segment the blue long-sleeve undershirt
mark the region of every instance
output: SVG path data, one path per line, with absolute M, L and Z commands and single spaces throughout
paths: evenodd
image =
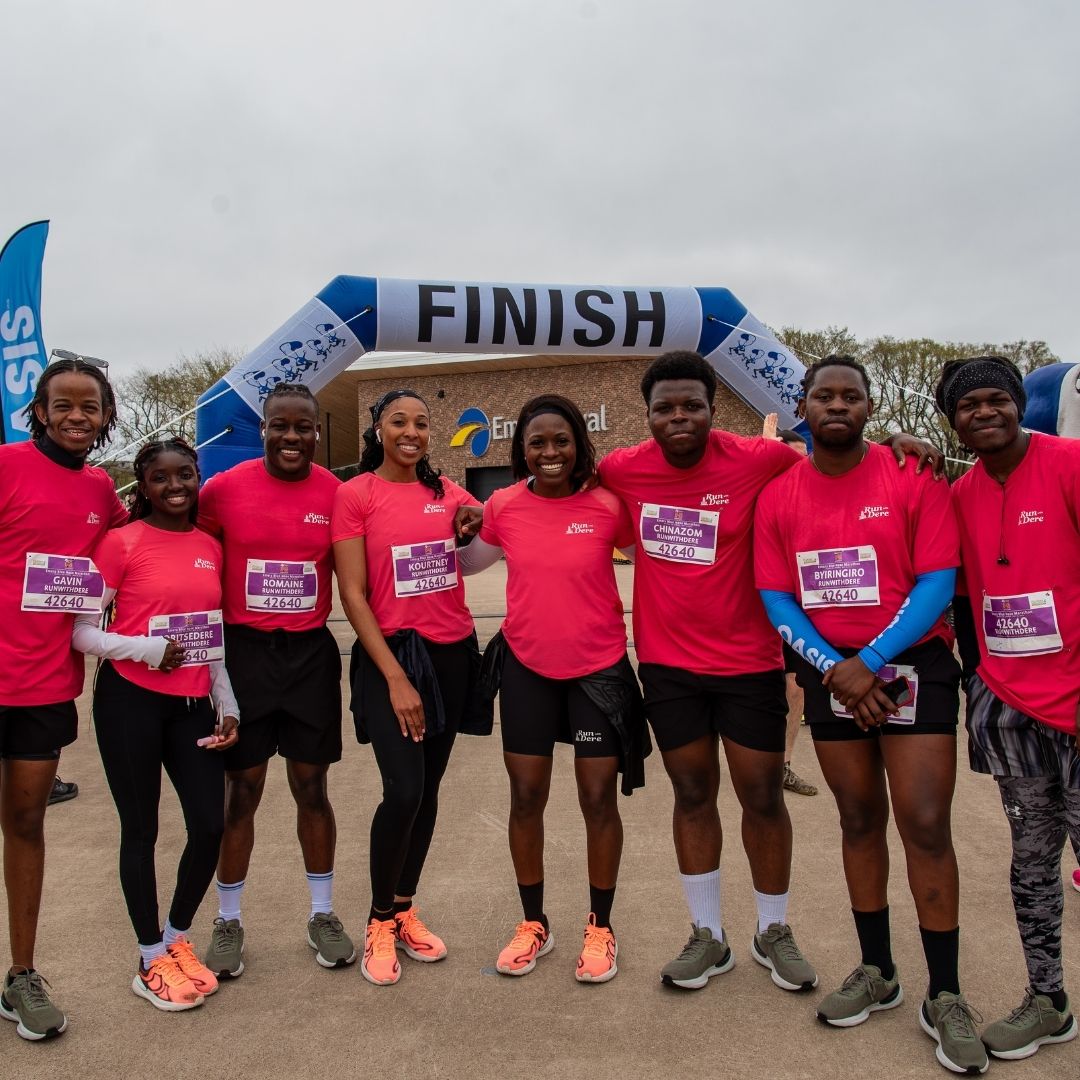
M 876 672 L 926 634 L 941 614 L 954 594 L 956 572 L 953 568 L 918 575 L 911 592 L 887 627 L 857 653 L 858 657 L 870 671 Z M 792 648 L 819 671 L 824 672 L 843 658 L 814 626 L 806 612 L 800 607 L 793 593 L 775 590 L 759 590 L 770 621 Z

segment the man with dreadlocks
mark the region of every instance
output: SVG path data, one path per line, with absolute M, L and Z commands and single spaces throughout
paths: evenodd
M 1042 1045 L 1074 1040 L 1078 1029 L 1064 988 L 1061 949 L 1063 894 L 1060 862 L 1066 835 L 1080 841 L 1080 758 L 1077 723 L 1080 706 L 1080 442 L 1026 431 L 1019 426 L 1027 403 L 1019 370 L 1009 361 L 994 355 L 946 363 L 936 389 L 936 401 L 963 443 L 976 454 L 977 462 L 952 488 L 959 522 L 967 602 L 957 604 L 957 630 L 967 627 L 977 638 L 979 661 L 967 684 L 969 753 L 972 770 L 995 776 L 1012 835 L 1011 892 L 1030 982 L 1020 1006 L 982 1033 L 991 1054 L 1006 1059 L 1029 1057 Z
M 68 1019 L 51 1001 L 33 962 L 44 867 L 44 817 L 62 747 L 74 741 L 78 732 L 75 699 L 84 687 L 84 659 L 70 645 L 75 611 L 101 605 L 102 578 L 86 559 L 99 538 L 110 528 L 127 520 L 108 474 L 85 463 L 89 451 L 108 442 L 115 420 L 115 400 L 102 370 L 79 359 L 55 361 L 40 378 L 26 414 L 32 440 L 0 446 L 0 618 L 5 632 L 0 638 L 0 824 L 2 828 L 12 959 L 0 996 L 0 1015 L 17 1023 L 20 1037 L 37 1041 L 64 1032 Z

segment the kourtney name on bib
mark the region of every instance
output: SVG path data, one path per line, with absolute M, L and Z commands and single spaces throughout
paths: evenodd
M 1056 611 L 1052 589 L 1023 595 L 1000 597 L 983 596 L 983 626 L 988 654 L 999 656 L 1039 655 L 1059 652 L 1064 647 L 1056 617 Z
M 27 554 L 21 605 L 22 611 L 46 611 L 101 612 L 104 587 L 103 577 L 91 559 L 69 556 L 31 552 Z
M 274 611 L 297 612 L 312 611 L 316 606 L 318 591 L 318 581 L 314 562 L 294 562 L 248 559 L 246 577 L 246 609 L 250 611 Z
M 169 638 L 186 651 L 185 658 L 181 666 L 194 666 L 207 664 L 224 659 L 224 649 L 222 611 L 218 610 L 161 615 L 150 617 L 148 636 Z
M 642 549 L 648 554 L 667 561 L 711 566 L 715 562 L 719 516 L 718 512 L 644 503 L 641 510 L 640 533 Z
M 455 540 L 451 539 L 410 545 L 396 546 L 391 547 L 394 575 L 394 589 L 396 597 L 408 597 L 455 588 L 459 583 Z
M 879 605 L 879 595 L 876 551 L 872 545 L 850 548 L 797 552 L 796 557 L 802 593 L 802 607 L 807 610 L 829 607 Z

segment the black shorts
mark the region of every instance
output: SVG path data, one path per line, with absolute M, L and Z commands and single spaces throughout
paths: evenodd
M 540 675 L 523 665 L 507 646 L 500 690 L 500 714 L 503 750 L 510 753 L 552 758 L 555 742 L 573 743 L 576 758 L 603 758 L 620 756 L 620 740 L 610 721 L 593 703 L 575 679 L 557 680 Z
M 900 653 L 891 663 L 914 667 L 918 680 L 915 722 L 891 722 L 864 732 L 851 718 L 835 716 L 830 705 L 831 696 L 822 685 L 822 675 L 808 663 L 801 661 L 797 673 L 797 680 L 804 690 L 804 713 L 815 741 L 841 741 L 873 739 L 883 736 L 943 734 L 955 736 L 958 724 L 960 667 L 952 652 L 939 636 Z M 844 655 L 854 655 L 856 650 L 842 649 Z
M 697 674 L 666 665 L 640 663 L 638 674 L 643 686 L 646 714 L 661 752 L 678 749 L 708 735 L 719 735 L 749 749 L 782 754 L 785 747 L 787 708 L 785 675 L 781 669 L 729 676 Z
M 28 706 L 0 705 L 0 758 L 23 760 L 52 760 L 60 758 L 60 749 L 74 742 L 77 737 L 78 717 L 74 699 L 62 703 Z
M 795 673 L 799 670 L 800 664 L 804 662 L 785 640 L 782 644 L 782 650 L 785 675 Z
M 263 764 L 276 753 L 289 760 L 312 765 L 327 765 L 339 761 L 342 753 L 341 658 L 335 639 L 326 627 L 301 632 L 263 631 L 244 626 L 226 624 L 224 630 L 226 665 L 241 714 L 239 743 L 225 752 L 225 766 L 228 771 L 239 771 Z

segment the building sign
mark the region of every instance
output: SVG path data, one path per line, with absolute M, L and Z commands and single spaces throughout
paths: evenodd
M 463 410 L 457 421 L 458 429 L 451 438 L 450 447 L 467 446 L 474 457 L 483 457 L 493 441 L 505 441 L 512 437 L 517 423 L 516 419 L 494 414 L 490 419 L 484 411 L 474 406 Z M 597 410 L 583 412 L 589 433 L 609 431 L 606 403 L 602 403 Z

